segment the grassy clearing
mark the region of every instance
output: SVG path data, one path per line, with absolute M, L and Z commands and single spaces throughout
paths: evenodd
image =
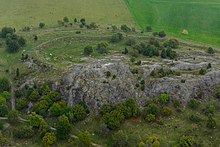
M 1 16 L 0 17 L 1 22 L 0 27 L 6 26 L 10 26 L 18 28 L 22 28 L 25 26 L 38 26 L 39 22 L 44 22 L 48 25 L 52 25 L 56 24 L 57 20 L 61 20 L 64 16 L 68 16 L 73 23 L 73 18 L 86 18 L 86 20 L 95 22 L 99 24 L 109 25 L 114 24 L 119 25 L 124 23 L 134 25 L 134 22 L 123 0 L 92 0 L 94 1 L 88 0 L 61 0 L 63 1 L 57 0 L 50 1 L 40 0 L 37 1 L 33 0 L 11 0 L 9 1 L 5 0 L 1 0 L 0 11 Z
M 213 45 L 220 46 L 220 42 L 219 38 L 220 34 L 220 23 L 219 19 L 220 13 L 220 2 L 217 0 L 210 0 L 212 1 L 204 0 L 194 0 L 192 1 L 188 0 L 184 1 L 178 0 L 174 1 L 170 0 L 163 1 L 165 0 L 125 0 L 136 21 L 144 30 L 149 24 L 153 27 L 154 31 L 165 30 L 170 35 L 184 39 L 193 40 L 199 42 L 209 43 Z M 184 36 L 180 33 L 185 29 L 189 31 L 189 35 Z

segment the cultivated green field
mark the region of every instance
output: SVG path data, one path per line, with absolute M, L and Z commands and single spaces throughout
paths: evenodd
M 174 0 L 125 0 L 136 21 L 144 30 L 147 25 L 151 25 L 154 29 L 154 31 L 165 30 L 170 35 L 178 37 L 185 39 L 188 39 L 205 43 L 208 43 L 213 45 L 220 46 L 220 18 L 219 20 L 220 12 L 220 1 L 218 0 Z M 180 33 L 185 29 L 189 31 L 189 35 L 184 36 Z
M 109 25 L 111 24 L 120 25 L 126 23 L 132 25 L 134 24 L 130 13 L 125 4 L 123 0 L 61 0 L 55 0 L 51 1 L 45 0 L 9 0 L 11 1 L 5 0 L 1 0 L 0 5 L 0 27 L 7 26 L 21 28 L 25 26 L 38 26 L 39 22 L 44 22 L 48 25 L 52 25 L 56 24 L 57 20 L 61 20 L 64 16 L 68 16 L 73 21 L 74 18 L 86 18 L 89 22 L 93 21 L 99 24 Z

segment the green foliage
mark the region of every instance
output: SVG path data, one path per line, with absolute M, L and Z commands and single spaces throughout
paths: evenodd
M 39 127 L 38 132 L 41 137 L 43 137 L 49 130 L 50 132 L 50 127 L 46 121 L 42 121 Z
M 77 141 L 78 142 L 78 146 L 81 147 L 92 147 L 93 146 L 92 143 L 92 138 L 91 134 L 87 131 L 83 131 L 79 133 Z
M 45 95 L 41 97 L 40 100 L 41 101 L 46 101 L 49 106 L 53 106 L 52 105 L 54 102 L 48 97 L 50 96 Z
M 62 102 L 55 103 L 50 107 L 50 111 L 52 116 L 60 116 L 64 114 L 66 109 L 67 109 L 66 103 L 64 101 L 60 101 Z
M 42 123 L 44 123 L 45 120 L 44 120 L 42 116 L 39 115 L 34 112 L 32 112 L 29 116 L 29 122 L 31 126 L 39 128 Z
M 175 59 L 177 55 L 175 51 L 174 51 L 170 48 L 166 49 L 163 49 L 161 53 L 161 58 L 167 59 L 165 58 L 169 57 L 171 59 Z
M 147 114 L 146 118 L 144 119 L 148 122 L 155 122 L 156 120 L 156 116 L 153 114 Z
M 182 147 L 191 147 L 196 146 L 196 142 L 195 141 L 191 136 L 182 136 L 179 141 L 179 145 Z
M 200 115 L 196 113 L 194 114 L 192 114 L 189 118 L 190 121 L 196 123 L 200 122 L 202 120 Z
M 18 51 L 20 47 L 20 46 L 16 40 L 13 40 L 9 38 L 6 39 L 7 51 L 10 53 L 14 53 Z
M 161 30 L 163 31 L 158 32 L 159 37 L 163 38 L 167 36 L 166 35 L 165 31 Z
M 178 48 L 179 44 L 179 41 L 176 39 L 171 39 L 163 44 L 165 45 L 163 46 L 175 49 Z
M 35 89 L 34 88 L 29 97 L 29 99 L 32 101 L 37 101 L 40 97 L 40 96 L 39 92 Z
M 158 116 L 160 113 L 160 108 L 155 104 L 150 104 L 145 108 L 146 110 L 147 115 L 148 114 L 152 114 L 156 116 Z
M 206 73 L 206 69 L 201 68 L 199 72 L 200 75 L 205 75 Z
M 87 29 L 95 29 L 99 27 L 95 24 L 97 23 L 92 22 L 91 24 L 87 25 L 86 24 Z
M 135 39 L 129 39 L 126 43 L 126 45 L 131 46 L 135 45 L 136 43 Z
M 192 109 L 197 109 L 199 105 L 199 103 L 196 99 L 192 99 L 188 101 L 188 106 Z
M 103 115 L 103 119 L 102 117 L 103 122 L 107 125 L 109 129 L 113 130 L 119 127 L 121 123 L 125 118 L 125 116 L 121 113 L 115 110 L 114 110 L 109 113 L 105 113 L 107 114 Z
M 9 93 L 10 89 L 10 84 L 8 79 L 4 77 L 2 78 L 0 78 L 0 93 L 5 92 L 3 91 L 8 91 Z
M 72 107 L 71 107 L 69 111 L 68 113 L 67 111 L 67 117 L 69 118 L 70 122 L 74 123 L 75 122 L 83 120 L 86 116 L 87 115 L 86 111 L 84 107 L 80 105 L 76 105 Z
M 127 147 L 128 145 L 128 139 L 125 133 L 121 130 L 119 130 L 119 131 L 113 134 L 112 137 L 112 146 L 117 147 Z
M 93 50 L 92 46 L 86 46 L 84 49 L 84 53 L 83 51 L 84 55 L 91 55 L 93 52 Z
M 126 54 L 124 55 L 128 54 L 128 49 L 126 47 L 123 52 L 122 50 L 122 54 Z
M 210 116 L 209 116 L 206 126 L 208 127 L 206 128 L 213 129 L 215 128 L 217 124 L 215 120 L 216 119 L 214 119 Z
M 45 147 L 49 147 L 54 144 L 56 143 L 56 135 L 53 133 L 48 133 L 50 132 L 46 133 L 44 137 L 42 139 L 42 143 Z
M 7 100 L 9 100 L 11 96 L 11 94 L 7 91 L 5 91 L 1 93 L 0 96 L 6 99 Z
M 115 110 L 119 112 L 124 115 L 125 118 L 130 118 L 132 116 L 132 112 L 130 107 L 125 106 L 122 104 L 118 104 L 115 106 Z
M 47 96 L 54 102 L 56 102 L 60 100 L 61 96 L 62 95 L 58 92 L 54 91 L 49 91 L 51 92 L 47 92 Z
M 172 109 L 168 107 L 163 107 L 161 111 L 161 114 L 164 116 L 170 116 L 172 113 Z
M 147 138 L 146 143 L 148 146 L 156 147 L 160 147 L 160 143 L 159 139 L 155 136 L 151 136 Z
M 34 111 L 38 114 L 44 116 L 46 115 L 48 110 L 49 106 L 48 102 L 45 100 L 40 100 L 34 107 Z
M 113 110 L 111 106 L 109 104 L 105 104 L 101 107 L 100 111 L 101 115 L 104 115 L 111 112 Z
M 0 104 L 0 117 L 3 117 L 7 115 L 9 111 L 9 109 L 7 105 L 5 104 Z
M 121 30 L 125 32 L 131 32 L 131 29 L 126 25 L 121 25 Z
M 68 138 L 71 130 L 71 126 L 70 123 L 68 119 L 69 118 L 64 115 L 63 115 L 59 117 L 58 121 L 56 127 L 57 125 L 57 134 L 56 134 L 58 139 L 62 139 L 60 140 L 66 139 Z
M 26 40 L 21 36 L 20 38 L 19 36 L 18 43 L 21 48 L 22 47 L 26 45 Z
M 115 34 L 111 37 L 111 42 L 115 43 L 120 42 L 123 38 L 123 34 L 119 33 Z
M 132 116 L 134 116 L 135 117 L 140 115 L 140 112 L 139 107 L 133 98 L 129 98 L 131 99 L 127 99 L 124 104 L 125 106 L 131 109 Z
M 8 121 L 12 123 L 18 123 L 19 119 L 18 120 L 19 114 L 17 110 L 11 110 L 8 114 Z
M 212 54 L 216 53 L 215 52 L 213 48 L 211 47 L 210 46 L 207 50 L 207 53 Z
M 9 33 L 11 36 L 14 32 L 14 30 L 10 27 L 4 27 L 3 29 L 2 27 L 1 36 L 2 38 L 6 38 L 6 37 Z
M 28 103 L 26 98 L 18 98 L 20 99 L 16 99 L 16 109 L 20 110 L 24 109 L 28 107 Z
M 34 131 L 32 127 L 32 126 L 27 125 L 23 125 L 21 126 L 20 126 L 14 129 L 13 132 L 14 137 L 21 139 L 28 139 L 33 137 L 34 135 Z
M 8 142 L 7 138 L 3 136 L 2 132 L 0 130 L 0 146 L 6 146 Z
M 152 32 L 153 30 L 151 26 L 147 26 L 146 29 L 147 32 Z
M 160 99 L 160 101 L 161 105 L 167 105 L 169 102 L 169 95 L 164 93 L 165 94 L 161 94 Z
M 98 53 L 103 54 L 108 53 L 108 48 L 109 44 L 106 42 L 102 42 L 97 45 L 97 49 L 96 49 Z
M 67 23 L 69 22 L 69 19 L 66 15 L 63 19 L 64 22 Z
M 45 23 L 41 22 L 40 24 L 39 22 L 39 28 L 44 28 L 45 27 Z
M 85 18 L 81 18 L 80 21 L 82 25 L 86 25 L 86 21 Z

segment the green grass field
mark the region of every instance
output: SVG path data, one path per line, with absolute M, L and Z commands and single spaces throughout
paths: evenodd
M 126 0 L 126 3 L 133 15 L 137 23 L 144 29 L 149 25 L 153 27 L 154 31 L 165 30 L 170 35 L 184 39 L 187 39 L 199 42 L 207 43 L 213 45 L 220 46 L 220 18 L 219 20 L 220 12 L 220 4 L 219 0 L 174 0 Z M 189 31 L 189 35 L 185 36 L 180 33 L 185 29 Z
M 0 7 L 0 27 L 6 26 L 10 26 L 14 27 L 21 28 L 25 26 L 38 26 L 39 22 L 44 22 L 48 25 L 53 25 L 57 23 L 57 20 L 62 20 L 63 16 L 67 16 L 73 21 L 74 18 L 85 18 L 90 22 L 94 21 L 99 24 L 108 25 L 112 24 L 119 25 L 126 23 L 132 25 L 134 24 L 134 22 L 129 11 L 126 6 L 123 0 L 73 0 L 56 0 L 50 1 L 40 0 L 34 1 L 36 0 L 11 0 L 9 1 L 5 0 L 1 0 Z

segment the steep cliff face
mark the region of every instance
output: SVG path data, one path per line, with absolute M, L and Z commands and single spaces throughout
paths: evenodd
M 76 65 L 71 69 L 71 72 L 63 77 L 62 82 L 61 91 L 67 101 L 69 105 L 71 105 L 80 101 L 84 101 L 88 105 L 90 109 L 98 108 L 104 104 L 109 103 L 116 103 L 124 101 L 124 100 L 132 97 L 141 105 L 144 103 L 147 97 L 152 97 L 160 95 L 162 93 L 168 93 L 171 98 L 177 98 L 186 101 L 191 98 L 201 97 L 206 98 L 212 94 L 213 94 L 212 87 L 220 83 L 220 71 L 212 69 L 206 75 L 202 76 L 197 76 L 189 74 L 183 74 L 180 76 L 176 76 L 160 78 L 153 78 L 149 75 L 155 66 L 151 65 L 139 66 L 139 74 L 132 74 L 132 69 L 130 65 L 124 62 L 120 61 L 113 61 L 109 62 L 100 60 L 89 63 L 84 64 Z M 143 89 L 137 86 L 143 78 L 145 81 L 145 88 Z M 175 69 L 179 66 L 174 65 Z

